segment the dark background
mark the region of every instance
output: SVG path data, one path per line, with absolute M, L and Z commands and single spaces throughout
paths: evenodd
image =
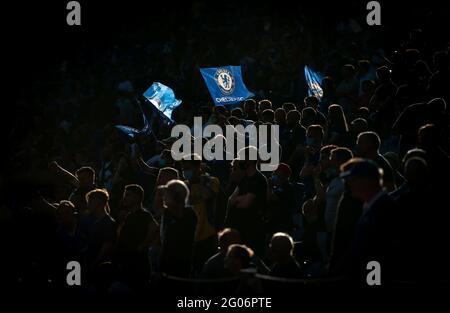
M 66 21 L 68 0 L 58 0 L 56 1 L 31 1 L 27 2 L 17 1 L 2 4 L 3 37 L 6 66 L 11 71 L 8 76 L 13 87 L 23 87 L 33 81 L 41 79 L 48 71 L 49 67 L 57 66 L 61 60 L 76 56 L 81 46 L 86 45 L 102 49 L 125 38 L 118 38 L 118 34 L 126 32 L 132 34 L 134 30 L 144 26 L 149 19 L 161 21 L 161 28 L 150 30 L 154 36 L 160 36 L 171 32 L 165 25 L 165 19 L 168 11 L 182 23 L 189 20 L 193 3 L 188 1 L 143 1 L 131 0 L 125 1 L 81 0 L 81 26 L 67 26 Z M 225 20 L 232 15 L 235 7 L 246 7 L 256 15 L 262 13 L 285 17 L 286 19 L 295 18 L 299 9 L 306 14 L 314 15 L 320 22 L 332 23 L 347 16 L 359 17 L 358 23 L 367 28 L 365 20 L 367 14 L 366 5 L 368 1 L 329 1 L 317 0 L 315 1 L 229 1 L 208 1 L 207 14 L 217 15 L 217 19 Z M 379 1 L 381 5 L 382 27 L 373 27 L 375 31 L 389 30 L 393 37 L 418 24 L 416 17 L 433 9 L 433 19 L 438 23 L 447 20 L 448 11 L 442 2 L 432 1 L 422 1 L 416 5 L 413 1 Z M 446 32 L 448 37 L 448 27 L 442 27 L 444 32 L 436 35 L 443 36 Z M 391 38 L 385 38 L 385 44 L 389 46 Z

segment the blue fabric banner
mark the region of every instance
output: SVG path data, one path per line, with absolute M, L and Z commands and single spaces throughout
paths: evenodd
M 224 67 L 200 68 L 200 71 L 210 93 L 215 105 L 221 105 L 234 104 L 245 100 L 246 99 L 254 96 L 254 94 L 247 89 L 243 81 L 240 66 L 222 66 Z

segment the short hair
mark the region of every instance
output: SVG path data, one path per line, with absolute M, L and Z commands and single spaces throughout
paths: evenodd
M 277 114 L 277 112 L 282 112 L 285 116 L 286 114 L 286 112 L 284 108 L 280 107 L 281 108 L 277 108 L 275 111 L 275 114 Z
M 289 234 L 282 232 L 278 232 L 274 234 L 273 235 L 271 239 L 271 248 L 275 250 L 277 252 L 285 255 L 292 254 L 294 247 L 294 242 L 292 238 Z M 273 245 L 273 244 L 275 240 L 276 245 Z
M 172 179 L 174 180 L 170 180 L 167 184 L 163 186 L 159 186 L 158 189 L 163 190 L 168 193 L 173 197 L 176 202 L 183 203 L 184 205 L 188 204 L 190 192 L 186 184 L 182 181 L 177 179 Z
M 374 149 L 379 150 L 381 144 L 381 140 L 379 136 L 376 132 L 371 131 L 367 131 L 359 134 L 357 138 L 359 139 L 359 138 L 363 137 L 372 145 Z
M 98 200 L 99 201 L 105 205 L 108 203 L 109 199 L 109 194 L 107 190 L 105 189 L 98 189 L 98 188 L 91 191 L 86 194 L 86 201 L 94 200 Z
M 238 117 L 234 116 L 231 116 L 227 118 L 227 122 L 232 125 L 239 124 L 240 120 Z
M 254 254 L 253 250 L 245 245 L 239 244 L 233 244 L 228 247 L 227 255 L 234 257 L 239 258 L 241 262 L 243 268 L 247 268 L 250 264 L 250 260 L 253 256 Z
M 351 64 L 344 64 L 342 68 L 345 70 L 350 71 L 353 73 L 355 72 L 355 67 Z
M 284 103 L 282 106 L 283 109 L 287 112 L 292 111 L 290 110 L 295 110 L 297 109 L 295 104 L 290 102 L 286 102 L 288 103 Z
M 256 110 L 256 104 L 257 104 L 256 100 L 252 99 L 246 99 L 244 103 L 244 108 L 248 106 L 252 106 L 254 110 L 255 108 Z
M 214 110 L 214 113 L 226 116 L 228 116 L 230 112 L 226 107 L 222 105 L 217 105 L 219 106 L 215 106 L 213 110 Z
M 304 98 L 304 103 L 306 104 L 312 102 L 312 105 L 316 107 L 317 107 L 319 103 L 319 99 L 315 96 L 308 96 Z
M 309 126 L 308 125 L 306 133 L 314 131 L 319 132 L 320 132 L 322 139 L 324 136 L 324 130 L 322 126 L 318 124 L 314 124 Z
M 402 160 L 402 163 L 405 164 L 409 158 L 414 157 L 425 159 L 427 158 L 427 154 L 425 150 L 417 148 L 414 148 L 407 151 Z
M 95 171 L 92 167 L 86 166 L 82 166 L 84 167 L 79 168 L 76 172 L 77 177 L 80 173 L 81 174 L 85 173 L 91 176 L 91 177 L 95 177 Z
M 366 120 L 363 118 L 356 118 L 350 123 L 358 127 L 363 128 L 363 132 L 367 130 L 368 129 L 368 125 L 367 120 Z
M 370 66 L 370 61 L 368 60 L 359 60 L 358 62 L 358 66 L 360 67 L 364 67 L 368 69 Z
M 353 154 L 351 150 L 347 148 L 343 147 L 337 147 L 330 152 L 330 155 L 335 155 L 337 159 L 338 159 L 340 163 L 344 163 L 353 158 Z
M 130 192 L 137 196 L 140 200 L 142 202 L 144 198 L 144 190 L 140 185 L 136 184 L 130 184 L 125 186 L 125 190 L 126 192 Z
M 177 169 L 170 167 L 164 167 L 159 169 L 159 174 L 164 173 L 162 172 L 173 175 L 173 177 L 179 178 L 177 177 L 179 177 L 179 173 Z
M 262 116 L 266 116 L 270 118 L 272 121 L 275 117 L 275 114 L 273 110 L 271 109 L 267 109 L 262 112 Z
M 357 114 L 360 115 L 358 116 L 363 118 L 367 121 L 369 117 L 370 112 L 369 108 L 365 107 L 361 107 L 357 110 Z
M 243 112 L 241 108 L 236 108 L 231 111 L 231 116 L 233 117 L 242 118 L 243 116 Z
M 427 172 L 428 168 L 428 164 L 425 159 L 418 157 L 410 157 L 412 158 L 408 158 L 404 165 L 404 169 L 405 173 L 411 166 L 419 166 L 423 173 Z
M 287 112 L 286 117 L 287 118 L 289 118 L 290 114 L 291 116 L 294 115 L 297 117 L 300 122 L 301 117 L 301 113 L 298 110 L 294 109 L 295 110 L 291 110 Z
M 271 101 L 267 99 L 264 99 L 258 102 L 259 106 L 260 107 L 265 104 L 269 107 L 267 108 L 272 108 L 272 103 Z
M 225 249 L 229 247 L 232 244 L 238 244 L 239 242 L 232 242 L 230 241 L 235 241 L 236 238 L 239 241 L 240 237 L 240 236 L 239 232 L 235 229 L 230 228 L 226 228 L 219 232 L 218 233 L 218 240 L 219 246 L 221 249 Z

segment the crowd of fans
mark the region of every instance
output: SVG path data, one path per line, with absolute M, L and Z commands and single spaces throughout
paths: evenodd
M 448 244 L 446 197 L 449 168 L 449 117 L 448 112 L 450 77 L 447 46 L 434 51 L 421 29 L 410 31 L 410 38 L 389 55 L 378 50 L 364 49 L 345 35 L 341 40 L 348 45 L 315 63 L 325 75 L 322 81 L 323 97 L 307 96 L 298 99 L 301 71 L 301 61 L 292 61 L 301 46 L 311 47 L 312 37 L 300 43 L 291 38 L 303 35 L 302 22 L 284 27 L 266 23 L 267 37 L 260 39 L 261 46 L 237 47 L 231 39 L 225 49 L 241 56 L 249 88 L 256 91 L 257 99 L 249 99 L 233 108 L 208 106 L 201 101 L 193 104 L 199 88 L 186 78 L 200 60 L 214 61 L 213 50 L 204 47 L 204 55 L 190 55 L 181 61 L 171 58 L 172 43 L 181 43 L 176 35 L 165 43 L 155 43 L 125 51 L 113 47 L 94 67 L 67 68 L 63 63 L 59 90 L 47 97 L 37 96 L 33 102 L 32 133 L 20 133 L 20 127 L 13 130 L 11 137 L 19 138 L 12 147 L 10 162 L 15 184 L 2 181 L 5 202 L 2 206 L 2 238 L 14 238 L 6 243 L 8 275 L 18 283 L 50 283 L 64 286 L 68 261 L 79 261 L 83 270 L 83 285 L 87 293 L 135 291 L 157 286 L 161 275 L 194 279 L 219 279 L 239 276 L 243 269 L 252 269 L 259 274 L 290 279 L 344 277 L 357 281 L 365 281 L 368 261 L 379 261 L 386 281 L 433 281 L 449 279 L 446 251 Z M 194 116 L 201 115 L 206 122 L 221 125 L 278 125 L 281 160 L 273 172 L 260 172 L 258 161 L 247 158 L 253 147 L 247 147 L 235 155 L 233 161 L 222 160 L 206 161 L 194 153 L 182 161 L 174 161 L 169 150 L 174 141 L 166 124 L 152 120 L 153 136 L 137 136 L 132 142 L 113 126 L 119 124 L 139 126 L 142 118 L 132 95 L 147 83 L 146 78 L 161 72 L 187 100 L 173 112 L 175 122 L 191 125 Z M 274 44 L 269 37 L 281 33 L 282 53 L 273 52 Z M 154 57 L 158 60 L 152 69 L 145 68 L 143 58 Z M 187 47 L 202 44 L 202 38 L 192 37 Z M 124 82 L 114 74 L 115 69 L 131 79 Z M 111 86 L 118 86 L 116 98 L 106 91 Z M 193 18 L 192 31 L 201 26 Z M 256 60 L 271 60 L 265 62 L 266 69 Z

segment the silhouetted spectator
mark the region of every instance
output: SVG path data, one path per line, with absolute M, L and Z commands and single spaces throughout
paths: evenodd
M 340 177 L 345 179 L 354 197 L 364 202 L 362 214 L 356 225 L 355 235 L 349 252 L 346 264 L 346 272 L 355 279 L 365 283 L 365 275 L 368 262 L 375 261 L 382 265 L 384 281 L 389 281 L 392 277 L 394 241 L 398 240 L 395 227 L 398 225 L 398 209 L 394 201 L 386 192 L 383 188 L 383 170 L 374 162 L 370 160 L 360 159 L 352 159 L 341 167 L 349 169 L 341 172 Z
M 271 239 L 270 246 L 270 255 L 274 263 L 270 272 L 270 276 L 298 279 L 304 277 L 300 266 L 297 262 L 293 256 L 294 243 L 292 239 L 288 234 L 279 232 L 274 234 Z
M 171 180 L 166 185 L 158 187 L 164 190 L 164 209 L 161 221 L 161 239 L 160 268 L 161 272 L 174 276 L 183 277 L 189 277 L 191 273 L 194 243 L 194 239 L 197 222 L 196 216 L 192 209 L 188 206 L 189 190 L 186 184 L 179 180 Z

